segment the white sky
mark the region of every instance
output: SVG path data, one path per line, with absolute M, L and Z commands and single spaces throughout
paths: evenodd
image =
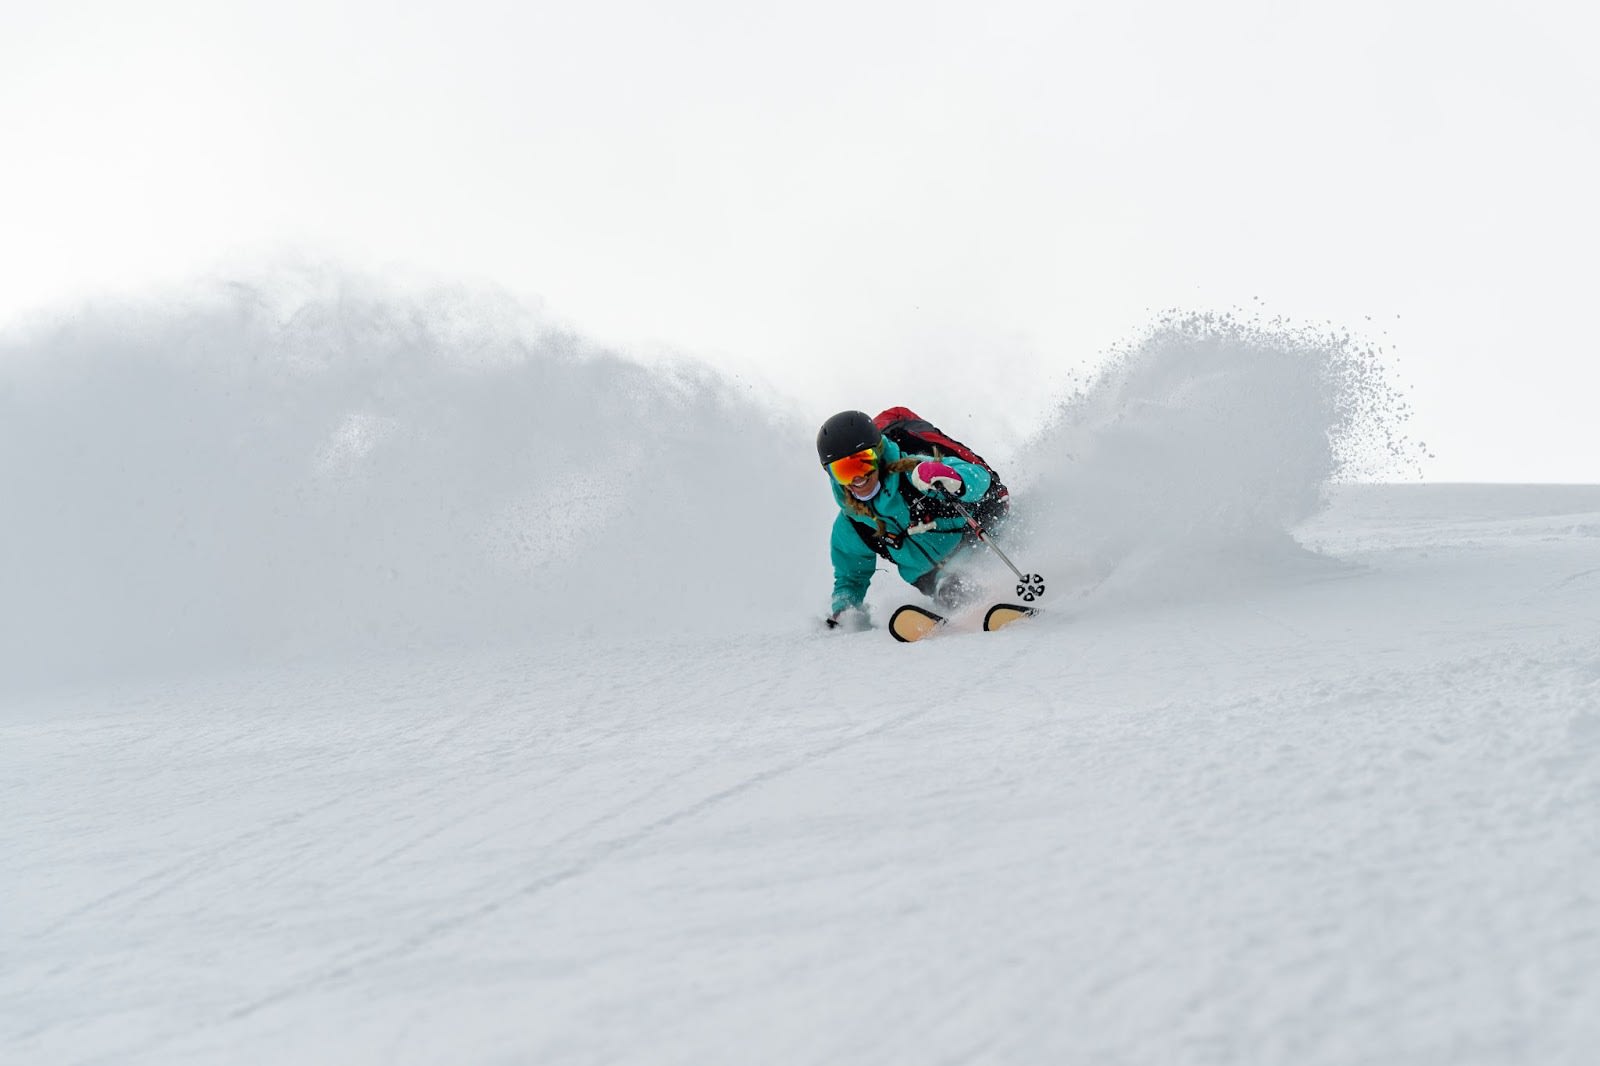
M 1435 479 L 1600 481 L 1597 345 L 1589 311 L 1600 288 L 1600 75 L 1592 58 L 1600 20 L 1585 3 L 1073 3 L 489 3 L 0 3 L 0 321 L 107 289 L 138 290 L 295 250 L 450 280 L 491 281 L 528 297 L 583 334 L 643 354 L 674 349 L 773 383 L 823 414 L 915 394 L 919 376 L 971 374 L 974 411 L 1033 416 L 1060 379 L 1167 308 L 1247 307 L 1361 331 L 1397 353 Z M 985 359 L 992 371 L 955 368 L 954 356 Z

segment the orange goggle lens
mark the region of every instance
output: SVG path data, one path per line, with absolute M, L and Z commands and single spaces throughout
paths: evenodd
M 869 448 L 829 463 L 829 468 L 834 478 L 841 484 L 848 484 L 858 478 L 875 471 L 878 457 L 876 449 Z

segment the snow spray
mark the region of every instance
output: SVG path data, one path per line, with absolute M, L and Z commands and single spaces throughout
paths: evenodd
M 446 289 L 411 295 L 355 275 L 294 270 L 140 303 L 88 306 L 0 340 L 0 586 L 0 687 L 28 676 L 80 678 L 131 668 L 193 668 L 250 658 L 537 639 L 542 635 L 744 624 L 764 609 L 791 617 L 826 594 L 826 530 L 779 518 L 817 482 L 807 428 L 774 416 L 729 380 L 697 365 L 642 365 L 584 343 L 498 293 Z
M 1076 572 L 1080 582 L 1121 584 L 1129 595 L 1190 594 L 1199 586 L 1235 581 L 1243 571 L 1270 571 L 1305 559 L 1290 536 L 1294 527 L 1320 510 L 1329 482 L 1414 472 L 1421 451 L 1402 434 L 1410 410 L 1386 373 L 1381 349 L 1356 337 L 1229 315 L 1170 312 L 1160 317 L 1144 336 L 1113 351 L 1099 374 L 1060 403 L 1044 430 L 1023 448 L 1016 480 L 1017 524 L 1048 571 Z

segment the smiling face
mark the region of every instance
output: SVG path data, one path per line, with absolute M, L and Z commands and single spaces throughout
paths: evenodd
M 870 499 L 877 492 L 879 479 L 878 471 L 875 467 L 866 473 L 857 477 L 850 482 L 847 487 L 851 494 L 860 500 Z

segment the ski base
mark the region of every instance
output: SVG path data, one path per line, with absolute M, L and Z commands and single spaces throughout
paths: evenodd
M 908 643 L 918 641 L 936 633 L 945 625 L 947 620 L 944 616 L 916 605 L 907 604 L 897 609 L 890 619 L 888 628 L 896 641 Z M 1033 616 L 1038 612 L 1035 608 L 1007 603 L 997 603 L 990 607 L 984 617 L 983 628 L 985 632 L 995 632 L 1019 620 Z

